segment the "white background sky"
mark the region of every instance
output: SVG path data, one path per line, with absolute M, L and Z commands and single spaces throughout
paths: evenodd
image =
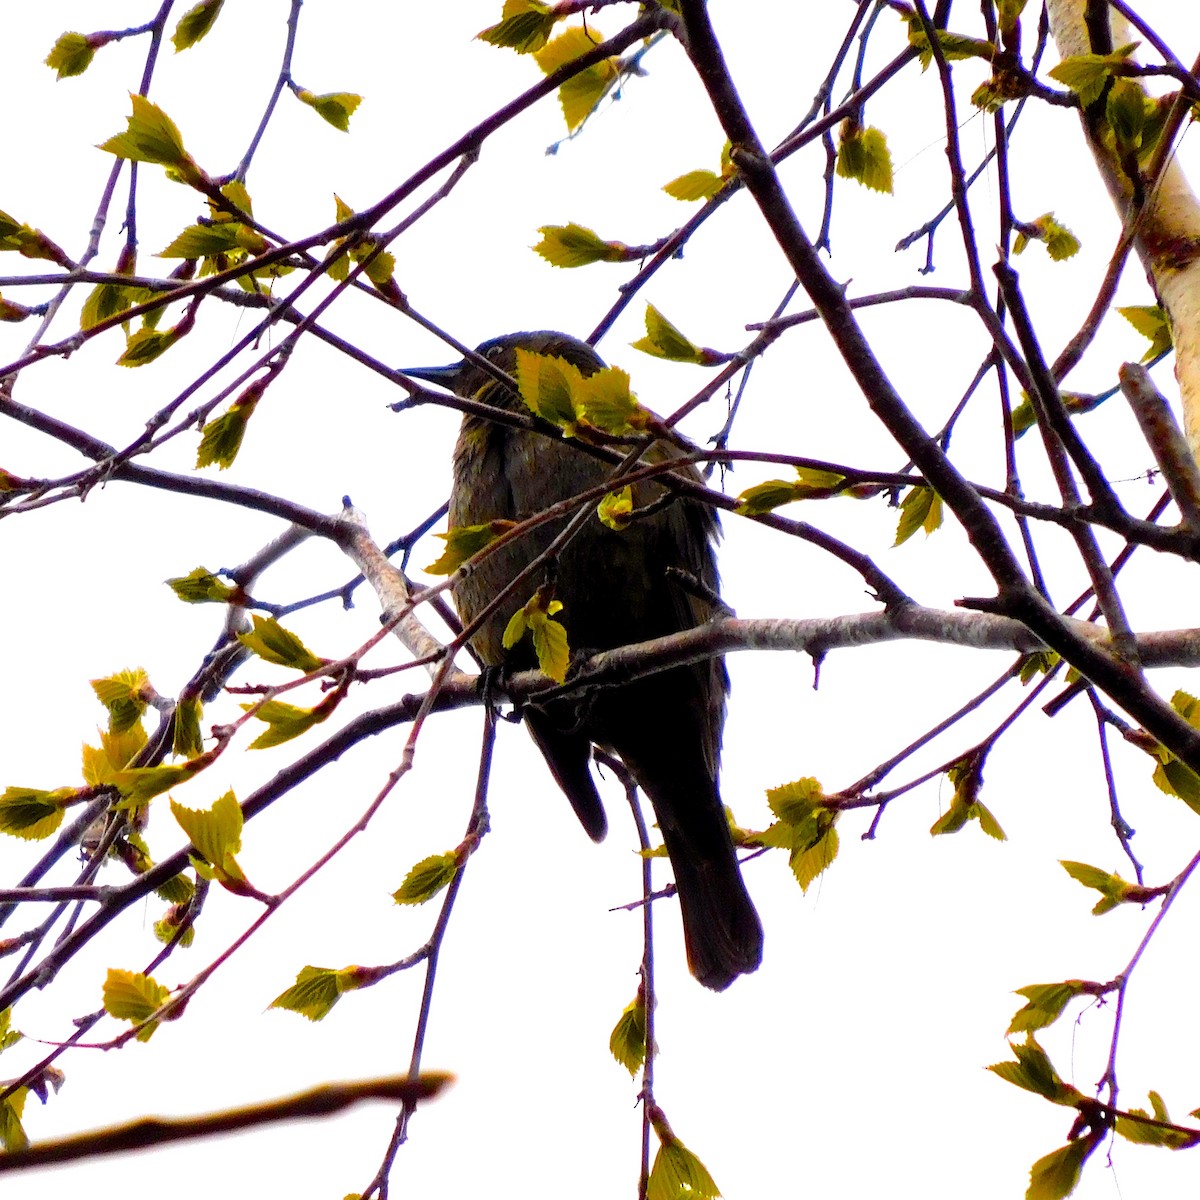
M 804 896 L 779 855 L 746 868 L 768 937 L 763 968 L 717 997 L 687 977 L 674 909 L 661 905 L 658 1100 L 727 1196 L 1022 1196 L 1030 1162 L 1064 1142 L 1071 1117 L 982 1070 L 1003 1057 L 1015 986 L 1074 977 L 1108 979 L 1124 964 L 1152 915 L 1132 910 L 1091 918 L 1093 899 L 1056 865 L 1066 857 L 1129 873 L 1111 833 L 1091 714 L 1077 701 L 1051 722 L 1036 711 L 989 759 L 984 797 L 1010 837 L 999 845 L 972 827 L 952 839 L 927 836 L 950 795 L 944 782 L 903 798 L 865 844 L 866 814 L 844 819 L 842 857 Z M 609 841 L 590 845 L 521 730 L 502 726 L 494 773 L 492 835 L 471 863 L 443 956 L 425 1063 L 457 1073 L 455 1088 L 418 1115 L 394 1173 L 395 1194 L 632 1197 L 640 1145 L 636 1087 L 607 1054 L 608 1031 L 635 990 L 641 923 L 611 909 L 638 894 L 633 829 L 611 790 Z M 321 1025 L 265 1007 L 303 965 L 391 962 L 423 942 L 434 912 L 398 910 L 389 897 L 414 861 L 457 844 L 471 804 L 479 713 L 433 722 L 408 778 L 369 830 L 194 999 L 184 1020 L 117 1054 L 71 1053 L 61 1096 L 25 1114 L 34 1139 L 147 1113 L 199 1113 L 321 1083 L 404 1070 L 421 978 L 415 973 L 345 999 Z M 576 221 L 632 244 L 654 240 L 691 212 L 658 189 L 684 170 L 715 166 L 723 138 L 678 48 L 667 43 L 576 141 L 543 155 L 564 130 L 553 98 L 493 138 L 457 193 L 396 247 L 399 283 L 417 308 L 470 343 L 516 328 L 557 327 L 584 336 L 615 298 L 626 267 L 556 271 L 530 251 L 540 225 Z M 161 581 L 199 565 L 232 567 L 280 531 L 267 517 L 117 485 L 2 525 L 7 604 L 0 697 L 0 784 L 53 787 L 76 782 L 79 747 L 103 720 L 86 680 L 141 664 L 164 695 L 176 692 L 219 630 L 217 609 L 181 607 Z M 363 209 L 477 121 L 540 77 L 530 61 L 471 40 L 498 16 L 499 2 L 420 7 L 311 0 L 303 11 L 294 74 L 307 88 L 365 94 L 347 137 L 286 98 L 248 180 L 259 219 L 296 237 L 333 221 L 333 192 Z M 807 658 L 735 655 L 723 792 L 743 826 L 766 824 L 764 789 L 810 774 L 831 790 L 846 786 L 1004 670 L 1008 658 L 911 643 L 832 655 L 815 693 Z M 261 408 L 230 477 L 332 512 L 348 492 L 382 542 L 409 528 L 445 496 L 456 417 L 445 412 L 388 413 L 399 393 L 321 346 L 303 344 Z M 5 13 L 0 68 L 7 117 L 0 206 L 79 253 L 111 159 L 92 147 L 123 127 L 145 53 L 142 39 L 104 48 L 85 77 L 59 82 L 40 62 L 63 29 L 119 28 L 149 19 L 152 3 L 64 1 Z M 28 1176 L 14 1185 L 49 1199 L 166 1188 L 179 1200 L 225 1191 L 316 1200 L 362 1189 L 374 1171 L 393 1119 L 383 1104 L 334 1120 Z M 648 299 L 699 342 L 732 350 L 777 303 L 788 277 L 746 195 L 725 206 L 600 344 L 651 407 L 669 412 L 707 378 L 699 368 L 660 364 L 631 350 Z M 938 80 L 911 68 L 866 114 L 888 134 L 897 171 L 894 199 L 839 187 L 832 269 L 857 295 L 920 281 L 923 246 L 896 256 L 894 242 L 942 206 L 946 192 Z M 1118 228 L 1069 112 L 1032 113 L 1014 152 L 1014 202 L 1027 220 L 1051 209 L 1084 240 L 1085 254 L 1054 266 L 1037 246 L 1017 262 L 1051 355 L 1076 328 L 1091 302 Z M 165 52 L 151 91 L 212 174 L 233 168 L 258 120 L 281 53 L 286 4 L 229 4 L 211 37 L 183 56 Z M 733 444 L 898 469 L 904 458 L 874 422 L 816 325 L 783 340 L 758 367 Z M 249 318 L 208 303 L 198 331 L 159 364 L 133 372 L 110 366 L 121 348 L 111 335 L 24 374 L 16 397 L 119 443 L 245 331 Z M 1182 895 L 1129 992 L 1122 1097 L 1132 1106 L 1156 1087 L 1178 1117 L 1200 1103 L 1194 1020 L 1196 898 Z M 852 7 L 713 3 L 729 62 L 765 143 L 777 141 L 807 108 Z M 260 888 L 281 889 L 355 818 L 399 759 L 402 731 L 360 748 L 247 826 L 242 863 Z M 871 608 L 859 579 L 811 548 L 728 519 L 722 561 L 727 598 L 741 616 L 816 616 Z M 918 411 L 940 424 L 985 352 L 978 328 L 961 310 L 933 302 L 863 316 L 891 378 Z M 862 547 L 924 604 L 990 591 L 954 525 L 893 551 L 894 512 L 845 500 L 801 514 Z M 157 900 L 126 915 L 15 1016 L 25 1033 L 54 1041 L 98 1004 L 106 967 L 137 969 L 151 956 Z M 1116 747 L 1123 800 L 1152 884 L 1172 877 L 1195 850 L 1195 816 L 1153 788 L 1145 755 Z M 1078 1195 L 1142 1200 L 1195 1180 L 1196 1158 L 1117 1144 L 1111 1172 L 1094 1160 Z M 432 337 L 380 305 L 348 300 L 328 323 L 395 366 L 451 358 Z M 1128 582 L 1136 628 L 1196 624 L 1182 567 L 1141 554 Z M 1094 1009 L 1045 1036 L 1061 1073 L 1088 1092 L 1101 1071 L 1111 1015 Z M 142 265 L 199 213 L 195 196 L 146 168 L 140 202 Z M 194 947 L 158 974 L 169 986 L 185 981 L 258 914 L 253 901 L 212 895 Z M 331 547 L 308 545 L 255 589 L 281 603 L 345 580 L 352 570 Z M 377 628 L 374 601 L 364 590 L 353 613 L 315 609 L 287 622 L 320 654 L 345 653 Z M 1116 400 L 1086 421 L 1113 478 L 1132 481 L 1151 459 Z M 283 750 L 227 757 L 177 799 L 201 808 L 231 785 L 244 796 L 285 762 Z M 17 474 L 50 476 L 79 466 L 74 455 L 9 423 L 0 430 L 0 463 Z M 1099 391 L 1146 344 L 1114 316 L 1070 386 Z M 971 477 L 1001 482 L 992 393 L 962 424 L 955 445 Z M 807 229 L 819 224 L 823 155 L 809 151 L 782 172 Z M 1191 7 L 1158 2 L 1143 9 L 1189 62 L 1200 27 Z M 1044 541 L 1060 604 L 1084 584 L 1064 541 Z M 1006 711 L 1002 704 L 918 762 L 930 765 L 969 745 Z M 962 284 L 953 226 L 938 235 L 936 285 Z M 971 163 L 987 149 L 990 125 L 964 106 L 962 140 Z M 33 856 L 26 844 L 0 843 L 0 879 L 14 881 Z M 900 24 L 885 14 L 868 69 L 901 48 Z M 149 828 L 159 858 L 183 840 L 164 810 Z M 1127 271 L 1120 303 L 1152 302 L 1136 266 Z M 978 184 L 984 254 L 991 235 L 992 178 Z M 3 326 L 0 361 L 17 357 L 29 326 Z M 362 698 L 379 705 L 418 685 L 403 675 Z M 161 465 L 190 470 L 194 439 L 166 450 Z M 13 1076 L 38 1052 L 31 1044 L 6 1054 L 0 1075 Z M 1148 510 L 1157 489 L 1126 483 L 1131 509 Z M 744 467 L 727 484 L 735 492 L 776 472 Z M 703 440 L 724 411 L 701 413 L 688 432 Z M 112 265 L 119 203 L 98 266 Z M 1040 486 L 1039 455 L 1029 439 L 1029 486 Z M 71 332 L 81 295 L 51 337 Z

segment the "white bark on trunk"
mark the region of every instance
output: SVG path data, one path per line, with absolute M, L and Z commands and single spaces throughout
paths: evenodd
M 1200 454 L 1200 203 L 1173 156 L 1163 171 L 1159 185 L 1148 201 L 1137 231 L 1135 247 L 1161 305 L 1170 316 L 1176 351 L 1175 372 L 1180 391 L 1184 428 L 1193 454 Z M 1090 53 L 1091 49 L 1084 21 L 1085 0 L 1047 0 L 1051 31 L 1061 57 Z M 1089 134 L 1085 120 L 1084 127 L 1093 156 L 1123 220 L 1128 215 L 1131 195 L 1129 180 L 1112 152 Z M 1123 18 L 1109 10 L 1114 47 L 1139 40 Z

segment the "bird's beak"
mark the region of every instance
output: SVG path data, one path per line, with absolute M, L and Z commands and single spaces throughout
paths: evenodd
M 432 367 L 400 368 L 403 374 L 419 381 L 439 386 L 452 391 L 464 364 L 460 362 L 451 365 Z

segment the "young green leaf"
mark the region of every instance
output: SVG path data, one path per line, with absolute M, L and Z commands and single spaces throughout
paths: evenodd
M 235 586 L 227 583 L 215 574 L 201 566 L 194 569 L 186 576 L 170 578 L 165 581 L 171 588 L 179 599 L 189 604 L 210 603 L 228 603 L 238 591 Z
M 268 247 L 264 238 L 250 227 L 238 222 L 226 220 L 207 224 L 194 224 L 186 227 L 156 256 L 168 259 L 210 259 L 239 250 L 248 250 L 260 254 Z
M 673 1135 L 663 1138 L 661 1140 L 650 1174 L 647 1186 L 647 1200 L 713 1200 L 720 1196 L 719 1189 L 701 1160 Z
M 434 535 L 446 542 L 445 550 L 436 561 L 423 568 L 428 575 L 450 575 L 469 559 L 504 533 L 516 526 L 514 521 L 499 519 L 493 521 L 478 525 L 456 527 Z
M 238 640 L 248 649 L 266 661 L 306 673 L 314 671 L 324 666 L 326 661 L 314 655 L 296 635 L 282 627 L 275 618 L 252 615 L 253 630 L 237 634 Z
M 29 1094 L 29 1087 L 17 1087 L 13 1092 L 0 1102 L 0 1142 L 6 1151 L 15 1151 L 25 1149 L 29 1142 L 21 1121 L 25 1102 Z
M 500 47 L 511 48 L 522 54 L 532 53 L 542 49 L 546 45 L 555 23 L 566 14 L 552 12 L 550 6 L 537 0 L 505 0 L 501 21 L 476 35 L 479 40 Z
M 317 95 L 301 87 L 294 93 L 301 102 L 311 107 L 327 122 L 340 131 L 348 132 L 349 120 L 363 100 L 360 95 L 349 93 L 332 93 Z
M 1099 99 L 1110 76 L 1112 67 L 1125 65 L 1139 43 L 1130 43 L 1116 49 L 1110 54 L 1086 54 L 1067 57 L 1049 71 L 1050 77 L 1063 84 L 1076 93 L 1082 106 L 1087 107 Z
M 623 242 L 604 240 L 592 230 L 574 223 L 563 226 L 546 225 L 538 229 L 543 239 L 532 248 L 553 266 L 565 268 L 574 268 L 597 262 L 620 262 L 629 261 L 631 257 L 630 248 Z
M 245 876 L 236 860 L 236 854 L 240 850 L 243 821 L 243 814 L 233 792 L 229 791 L 213 803 L 209 810 L 199 810 L 187 808 L 172 800 L 170 806 L 173 814 L 199 856 L 212 868 L 213 877 L 222 883 L 245 881 Z
M 192 47 L 210 31 L 224 4 L 224 0 L 200 0 L 180 18 L 172 37 L 176 53 Z
M 565 82 L 559 89 L 559 97 L 568 130 L 574 132 L 591 113 L 620 77 L 620 70 L 615 59 L 610 57 L 592 65 Z M 568 29 L 533 54 L 544 73 L 550 74 L 593 49 L 602 39 L 580 25 Z
M 65 813 L 63 801 L 74 795 L 74 789 L 58 789 L 54 791 L 8 786 L 0 796 L 0 832 L 26 840 L 41 840 L 53 834 L 61 824 Z
M 623 1011 L 612 1031 L 609 1042 L 610 1051 L 618 1063 L 627 1069 L 632 1076 L 641 1068 L 646 1056 L 647 1034 L 647 1012 L 643 992 L 640 988 L 634 999 Z
M 608 493 L 602 498 L 597 507 L 597 513 L 603 525 L 619 533 L 628 527 L 633 507 L 632 489 L 627 485 L 617 491 Z
M 789 857 L 789 865 L 802 891 L 806 892 L 811 883 L 833 863 L 839 848 L 839 836 L 834 825 L 836 814 L 826 813 L 819 819 L 820 833 L 816 840 L 802 849 L 794 849 Z
M 139 723 L 119 733 L 115 733 L 110 729 L 101 732 L 101 747 L 94 747 L 84 744 L 82 752 L 82 772 L 86 783 L 90 786 L 115 785 L 118 774 L 126 769 L 145 745 L 147 737 L 144 727 Z
M 75 265 L 67 253 L 40 230 L 18 221 L 0 209 L 0 252 L 16 252 L 27 258 L 48 260 L 68 269 L 73 269 Z
M 836 171 L 839 177 L 856 180 L 870 189 L 889 194 L 893 192 L 893 175 L 891 159 L 885 136 L 878 128 L 864 127 L 848 117 L 840 127 Z
M 536 353 L 517 347 L 516 352 L 516 378 L 522 400 L 534 414 L 561 427 L 568 433 L 572 432 L 578 415 L 573 395 L 583 391 L 583 376 L 580 368 L 560 357 Z
M 943 56 L 948 61 L 964 60 L 973 57 L 978 57 L 991 62 L 997 50 L 992 43 L 939 29 L 935 34 Z M 912 12 L 902 18 L 908 23 L 908 42 L 917 51 L 923 71 L 933 62 L 933 51 L 918 13 Z
M 338 970 L 305 965 L 298 974 L 295 983 L 272 1001 L 269 1007 L 293 1011 L 315 1022 L 323 1019 L 345 992 L 366 986 L 380 975 L 367 968 L 352 966 Z
M 1045 1052 L 1030 1032 L 1023 1042 L 1009 1044 L 1017 1059 L 994 1064 L 986 1068 L 1006 1081 L 1039 1095 L 1058 1105 L 1073 1106 L 1082 1096 L 1078 1089 L 1062 1081 Z
M 569 665 L 569 647 L 565 628 L 552 617 L 564 607 L 560 601 L 548 599 L 544 589 L 540 589 L 525 605 L 514 613 L 504 631 L 502 642 L 505 649 L 513 649 L 528 632 L 532 641 L 540 670 L 556 682 L 564 683 Z
M 410 869 L 401 885 L 391 896 L 397 904 L 412 905 L 424 904 L 440 892 L 452 882 L 460 866 L 459 858 L 454 851 L 430 856 L 417 863 Z
M 339 694 L 332 691 L 325 701 L 311 709 L 302 708 L 276 700 L 269 700 L 259 706 L 254 716 L 268 725 L 268 729 L 258 736 L 250 745 L 250 749 L 268 748 L 282 744 L 299 736 L 311 728 L 327 719 L 337 705 L 330 702 Z M 253 705 L 244 705 L 247 710 Z
M 709 170 L 699 169 L 681 175 L 664 185 L 662 190 L 675 199 L 685 202 L 709 199 L 719 191 L 726 181 L 721 176 Z
M 690 340 L 652 305 L 647 304 L 645 316 L 646 336 L 632 343 L 632 347 L 652 356 L 672 361 L 691 363 L 704 366 L 714 365 L 728 360 L 729 356 L 697 345 Z
M 1173 1123 L 1163 1099 L 1158 1092 L 1151 1090 L 1148 1094 L 1152 1112 L 1137 1108 L 1130 1110 L 1127 1115 L 1117 1116 L 1115 1123 L 1115 1132 L 1127 1140 L 1139 1144 L 1160 1146 L 1171 1149 L 1190 1148 L 1200 1143 L 1200 1134 L 1177 1128 L 1164 1128 Z
M 47 66 L 56 71 L 58 80 L 80 75 L 90 66 L 96 50 L 112 40 L 111 35 L 100 33 L 86 35 L 74 32 L 67 32 L 60 35 L 44 61 Z
M 141 768 L 131 768 L 115 772 L 111 782 L 120 790 L 126 807 L 137 807 L 187 781 L 207 765 L 209 759 L 203 755 L 183 764 Z
M 212 183 L 186 151 L 178 128 L 162 109 L 143 96 L 131 93 L 132 112 L 126 131 L 108 139 L 98 147 L 120 158 L 133 161 L 152 163 L 164 166 L 190 186 L 209 187 Z
M 1118 307 L 1117 311 L 1133 326 L 1135 330 L 1150 341 L 1150 346 L 1142 357 L 1142 362 L 1149 362 L 1168 352 L 1174 346 L 1168 313 L 1160 306 L 1128 306 Z
M 1047 213 L 1021 227 L 1014 240 L 1013 251 L 1015 255 L 1023 252 L 1031 240 L 1038 240 L 1046 245 L 1047 251 L 1053 261 L 1062 261 L 1074 256 L 1081 249 L 1081 243 L 1070 230 L 1055 219 L 1053 213 Z
M 1027 1200 L 1064 1200 L 1078 1184 L 1083 1164 L 1097 1144 L 1094 1140 L 1079 1138 L 1041 1158 L 1032 1165 L 1030 1173 L 1030 1184 L 1025 1195 Z
M 908 540 L 920 529 L 924 529 L 927 535 L 932 534 L 942 523 L 942 500 L 931 488 L 922 485 L 909 489 L 900 505 L 900 514 L 894 546 L 899 546 Z
M 103 989 L 103 1005 L 108 1014 L 120 1020 L 127 1020 L 136 1025 L 146 1020 L 170 999 L 170 990 L 159 984 L 149 975 L 109 968 Z M 156 1022 L 148 1025 L 137 1034 L 137 1041 L 147 1041 L 157 1026 Z
M 625 436 L 644 430 L 650 420 L 650 414 L 637 402 L 630 389 L 629 373 L 618 367 L 605 367 L 585 378 L 572 376 L 568 379 L 572 407 L 580 424 L 585 424 L 615 436 Z
M 91 685 L 97 697 L 109 713 L 109 728 L 112 733 L 121 733 L 131 728 L 139 722 L 149 703 L 156 696 L 144 669 L 125 670 L 107 678 L 90 680 Z
M 1082 980 L 1069 980 L 1061 983 L 1032 985 L 1016 989 L 1017 994 L 1026 997 L 1027 1003 L 1012 1017 L 1007 1033 L 1028 1032 L 1049 1026 L 1059 1018 L 1069 1002 L 1078 995 L 1090 993 L 1088 987 Z

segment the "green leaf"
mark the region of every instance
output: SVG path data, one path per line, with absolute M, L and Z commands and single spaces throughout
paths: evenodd
M 793 782 L 768 790 L 766 794 L 771 811 L 782 821 L 795 825 L 806 821 L 822 804 L 824 793 L 819 781 L 811 777 L 805 777 Z
M 839 473 L 815 468 L 797 467 L 797 481 L 770 480 L 746 489 L 738 496 L 735 511 L 742 515 L 760 515 L 788 503 L 801 500 L 826 498 L 840 494 L 844 489 L 845 477 Z
M 350 118 L 362 101 L 361 95 L 349 93 L 331 93 L 316 95 L 305 89 L 298 89 L 295 94 L 299 100 L 312 108 L 327 122 L 341 131 L 347 132 Z
M 542 240 L 532 248 L 553 266 L 565 268 L 574 268 L 597 262 L 622 262 L 631 260 L 631 253 L 627 244 L 617 241 L 606 241 L 592 230 L 575 223 L 570 223 L 564 226 L 547 225 L 539 228 Z
M 836 170 L 839 177 L 856 180 L 870 189 L 889 194 L 893 192 L 893 176 L 891 159 L 885 136 L 878 128 L 861 126 L 848 117 L 840 128 Z
M 623 1011 L 612 1031 L 609 1042 L 610 1051 L 617 1062 L 628 1070 L 631 1075 L 635 1075 L 645 1061 L 647 1042 L 647 1012 L 643 993 L 640 989 L 634 999 Z
M 134 332 L 128 339 L 125 352 L 118 358 L 117 365 L 129 367 L 137 367 L 154 361 L 171 348 L 179 338 L 178 329 L 158 330 L 146 326 Z
M 218 882 L 244 882 L 246 877 L 236 860 L 236 854 L 240 850 L 243 824 L 243 814 L 233 792 L 229 790 L 207 810 L 189 809 L 172 800 L 170 804 L 172 813 L 199 856 L 212 867 Z
M 900 514 L 894 546 L 899 546 L 908 540 L 921 528 L 929 535 L 942 525 L 942 499 L 928 486 L 917 486 L 908 490 L 900 505 Z
M 568 380 L 572 404 L 579 422 L 616 436 L 625 436 L 645 430 L 651 415 L 635 399 L 630 389 L 629 373 L 618 367 L 604 367 L 585 378 L 571 375 Z
M 619 533 L 628 527 L 633 507 L 632 489 L 628 485 L 616 491 L 608 493 L 602 498 L 597 507 L 597 513 L 603 525 Z
M 139 723 L 119 733 L 115 733 L 110 729 L 101 732 L 101 747 L 84 745 L 82 755 L 82 770 L 85 781 L 89 786 L 116 785 L 117 776 L 129 767 L 146 743 L 147 737 L 144 727 Z
M 1142 357 L 1142 362 L 1148 362 L 1168 352 L 1174 345 L 1168 313 L 1160 306 L 1130 306 L 1118 307 L 1117 311 L 1133 326 L 1135 330 L 1150 341 L 1150 346 Z
M 58 789 L 54 791 L 10 786 L 0 796 L 0 832 L 27 840 L 41 840 L 53 834 L 62 823 L 65 811 L 62 801 L 74 795 L 74 789 Z
M 269 1007 L 293 1011 L 315 1022 L 323 1019 L 345 992 L 364 986 L 367 973 L 362 968 L 353 966 L 339 970 L 306 966 L 298 973 L 295 983 L 272 1001 Z
M 253 630 L 237 634 L 238 640 L 248 649 L 266 661 L 306 673 L 317 670 L 326 664 L 324 660 L 314 655 L 296 635 L 282 627 L 275 618 L 252 615 Z
M 962 60 L 973 57 L 982 58 L 990 62 L 996 53 L 993 43 L 937 29 L 936 36 L 944 58 L 948 61 Z M 908 42 L 918 53 L 923 70 L 928 68 L 933 60 L 933 51 L 919 16 L 914 12 L 904 17 L 908 25 Z
M 447 532 L 433 535 L 447 542 L 444 550 L 439 559 L 422 569 L 428 574 L 437 575 L 450 575 L 469 559 L 504 533 L 515 527 L 516 522 L 500 519 L 482 524 L 451 528 Z
M 1003 841 L 1007 838 L 994 816 L 979 799 L 982 783 L 982 771 L 987 752 L 976 750 L 966 754 L 951 764 L 946 773 L 955 790 L 946 813 L 936 821 L 930 830 L 931 834 L 938 835 L 958 832 L 972 821 L 978 821 L 982 830 L 996 840 Z
M 240 448 L 253 408 L 234 406 L 225 413 L 204 425 L 195 465 L 198 469 L 215 464 L 222 470 L 232 465 Z
M 541 50 L 546 44 L 555 24 L 564 15 L 554 13 L 549 6 L 537 0 L 506 0 L 503 8 L 501 21 L 476 35 L 478 39 L 495 46 L 510 48 L 522 54 L 531 53 Z
M 1092 910 L 1094 915 L 1100 915 L 1113 909 L 1123 903 L 1143 903 L 1150 898 L 1146 889 L 1088 864 L 1064 860 L 1059 862 L 1070 876 L 1086 887 L 1094 889 L 1101 893 L 1101 898 Z
M 1172 1124 L 1171 1119 L 1161 1095 L 1153 1090 L 1148 1093 L 1152 1112 L 1134 1108 L 1126 1115 L 1116 1117 L 1115 1132 L 1127 1140 L 1139 1144 L 1159 1146 L 1171 1149 L 1191 1148 L 1200 1142 L 1200 1135 L 1176 1128 L 1164 1128 L 1163 1125 Z
M 1131 78 L 1115 78 L 1106 98 L 1106 118 L 1113 133 L 1119 148 L 1127 150 L 1140 148 L 1143 130 L 1146 122 L 1145 93 L 1141 85 Z
M 762 515 L 798 499 L 796 485 L 792 481 L 775 479 L 754 485 L 742 491 L 737 497 L 735 511 L 740 515 L 749 516 Z
M 270 726 L 250 744 L 250 749 L 269 748 L 289 741 L 327 719 L 335 706 L 323 703 L 311 709 L 302 708 L 276 700 L 269 700 L 260 705 L 253 715 Z M 244 705 L 247 710 L 253 705 Z
M 553 618 L 554 614 L 562 610 L 563 606 L 558 600 L 548 600 L 544 589 L 539 589 L 527 603 L 513 614 L 504 631 L 502 642 L 505 649 L 513 649 L 528 632 L 532 641 L 540 670 L 556 682 L 564 683 L 569 665 L 569 647 L 565 628 Z
M 789 865 L 802 891 L 806 892 L 811 883 L 833 863 L 839 848 L 839 837 L 834 824 L 835 814 L 829 812 L 822 821 L 823 827 L 821 833 L 815 842 L 803 849 L 793 850 L 789 858 Z
M 1081 243 L 1070 230 L 1055 219 L 1053 213 L 1046 213 L 1021 228 L 1015 236 L 1013 250 L 1014 254 L 1022 253 L 1031 240 L 1038 240 L 1046 245 L 1047 251 L 1053 261 L 1062 261 L 1074 256 L 1081 247 Z
M 1039 1095 L 1056 1104 L 1073 1107 L 1082 1095 L 1077 1089 L 1061 1080 L 1044 1051 L 1030 1032 L 1023 1043 L 1009 1043 L 1017 1059 L 994 1064 L 986 1068 L 1006 1081 Z
M 662 1140 L 651 1170 L 647 1187 L 647 1200 L 713 1200 L 721 1194 L 707 1169 L 698 1157 L 672 1135 Z
M 632 347 L 652 356 L 672 361 L 684 362 L 707 366 L 723 361 L 728 357 L 696 345 L 668 320 L 652 305 L 647 304 L 645 316 L 646 336 L 633 343 Z
M 92 37 L 74 32 L 67 32 L 60 35 L 44 62 L 49 67 L 57 72 L 57 79 L 81 75 L 90 66 L 97 48 L 107 43 L 110 39 L 101 35 L 102 40 L 94 43 Z
M 265 243 L 255 231 L 238 222 L 225 221 L 189 225 L 175 237 L 171 243 L 158 253 L 157 257 L 169 259 L 189 259 L 212 258 L 237 250 L 247 248 L 242 243 L 250 234 L 262 244 L 260 248 L 265 249 Z
M 183 764 L 141 768 L 129 768 L 115 773 L 112 782 L 121 792 L 127 805 L 136 807 L 190 779 L 209 762 L 202 757 Z
M 23 1086 L 16 1089 L 0 1103 L 0 1141 L 6 1151 L 24 1150 L 28 1146 L 29 1141 L 21 1122 L 25 1102 L 29 1094 L 29 1088 Z
M 189 48 L 194 45 L 210 31 L 224 4 L 224 0 L 201 0 L 181 17 L 172 36 L 172 41 L 177 53 Z
M 1062 1200 L 1072 1192 L 1078 1183 L 1083 1164 L 1097 1143 L 1080 1137 L 1036 1161 L 1030 1170 L 1030 1184 L 1026 1194 L 1026 1200 Z
M 620 77 L 620 70 L 615 59 L 611 57 L 587 68 L 564 83 L 559 89 L 559 97 L 568 130 L 572 132 L 582 124 Z M 595 48 L 602 40 L 601 36 L 592 34 L 581 26 L 568 29 L 534 53 L 534 58 L 545 73 L 549 74 Z
M 103 1004 L 106 1011 L 115 1018 L 139 1024 L 147 1019 L 170 999 L 170 991 L 148 975 L 109 968 L 103 990 Z M 147 1041 L 157 1026 L 156 1022 L 147 1026 L 138 1033 L 137 1040 Z
M 192 186 L 209 186 L 211 182 L 186 151 L 178 128 L 163 110 L 143 96 L 131 94 L 132 112 L 125 132 L 115 135 L 98 147 L 103 150 L 128 160 L 158 164 L 167 167 L 184 182 Z
M 69 256 L 55 243 L 40 230 L 18 221 L 0 209 L 0 252 L 16 252 L 27 258 L 48 260 L 72 270 L 75 265 Z
M 155 694 L 143 669 L 139 668 L 120 672 L 112 677 L 90 680 L 91 685 L 97 697 L 109 713 L 109 728 L 112 733 L 122 733 L 136 725 L 148 707 L 148 702 Z
M 709 199 L 719 191 L 726 181 L 719 175 L 711 171 L 702 169 L 685 173 L 664 185 L 662 190 L 675 199 L 686 202 Z
M 568 433 L 572 432 L 578 415 L 573 395 L 582 391 L 583 376 L 579 367 L 563 358 L 551 355 L 539 354 L 518 347 L 515 352 L 516 360 L 515 376 L 522 400 L 534 414 L 562 428 Z
M 1024 996 L 1028 1002 L 1013 1017 L 1007 1032 L 1011 1033 L 1028 1032 L 1051 1025 L 1057 1020 L 1072 999 L 1088 992 L 1082 980 L 1069 980 L 1061 983 L 1031 985 L 1016 989 L 1017 994 Z
M 1125 65 L 1139 43 L 1130 43 L 1114 50 L 1111 54 L 1086 54 L 1068 57 L 1049 71 L 1050 77 L 1063 84 L 1078 95 L 1081 105 L 1086 108 L 1099 99 L 1110 76 L 1112 67 Z
M 219 576 L 201 566 L 194 569 L 186 576 L 170 578 L 165 581 L 171 588 L 179 599 L 189 604 L 210 603 L 226 603 L 238 592 L 234 586 L 225 582 Z
M 448 886 L 453 880 L 460 866 L 458 855 L 454 851 L 430 856 L 417 863 L 410 869 L 401 885 L 391 896 L 397 904 L 412 905 L 424 904 Z

